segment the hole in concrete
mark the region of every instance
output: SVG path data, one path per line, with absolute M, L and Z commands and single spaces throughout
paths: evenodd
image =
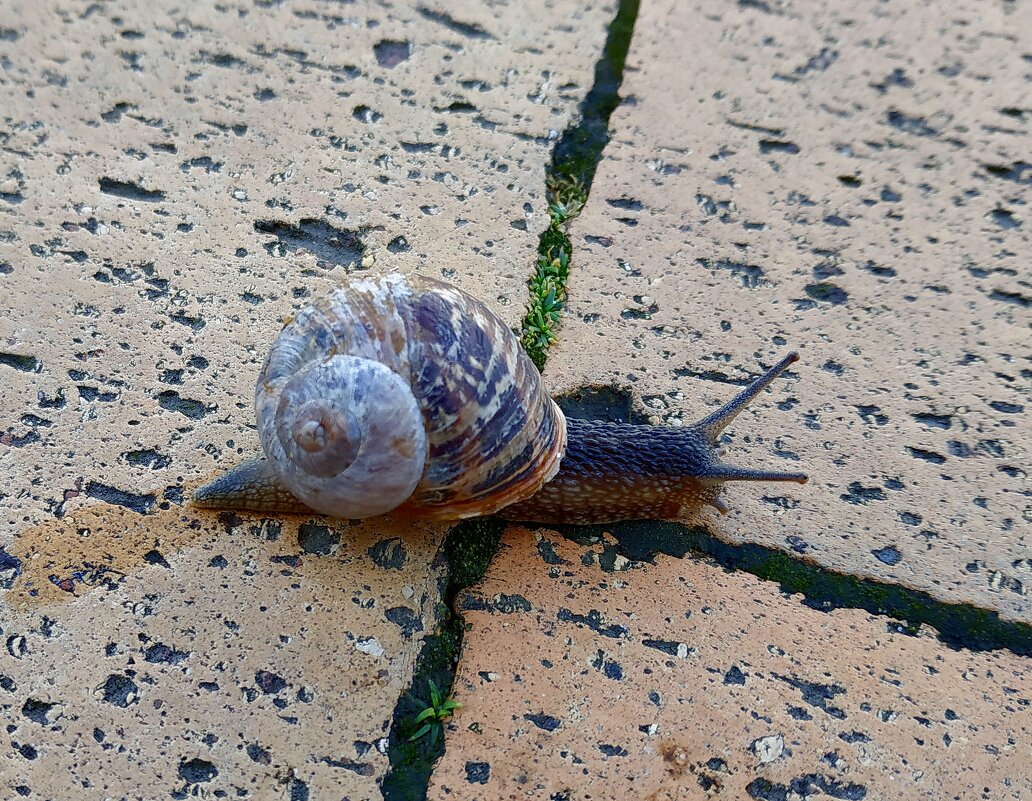
M 361 262 L 365 247 L 360 237 L 361 232 L 337 228 L 321 220 L 313 218 L 304 218 L 296 225 L 276 220 L 259 220 L 254 223 L 254 228 L 257 233 L 273 235 L 276 239 L 263 245 L 270 256 L 280 256 L 302 250 L 312 253 L 321 264 L 354 266 Z
M 575 419 L 587 419 L 618 423 L 648 424 L 648 417 L 634 408 L 631 393 L 628 389 L 604 385 L 598 385 L 579 388 L 572 392 L 555 397 L 556 403 L 567 417 Z

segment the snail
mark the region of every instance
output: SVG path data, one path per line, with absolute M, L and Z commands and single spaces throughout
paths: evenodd
M 741 468 L 722 464 L 715 454 L 717 438 L 735 416 L 799 356 L 792 352 L 742 390 L 733 400 L 691 426 L 654 426 L 567 419 L 545 389 L 537 369 L 523 351 L 517 336 L 481 301 L 446 283 L 425 277 L 394 273 L 352 280 L 287 319 L 264 361 L 255 392 L 257 423 L 264 456 L 247 461 L 198 489 L 193 498 L 195 506 L 277 513 L 318 513 L 341 518 L 362 518 L 386 514 L 442 520 L 491 515 L 524 522 L 585 524 L 634 519 L 672 519 L 708 504 L 724 514 L 729 510 L 718 495 L 727 481 L 807 481 L 806 474 Z

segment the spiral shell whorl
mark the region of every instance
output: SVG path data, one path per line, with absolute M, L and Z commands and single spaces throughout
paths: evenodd
M 264 389 L 259 393 L 260 434 L 265 451 L 284 484 L 305 504 L 325 514 L 358 518 L 382 514 L 402 504 L 413 492 L 423 474 L 427 447 L 422 416 L 408 385 L 386 365 L 367 359 L 336 355 L 309 366 L 270 392 Z
M 269 352 L 256 389 L 257 416 L 263 447 L 279 478 L 299 499 L 321 512 L 340 517 L 366 517 L 395 509 L 424 517 L 455 518 L 488 514 L 532 494 L 556 473 L 565 447 L 565 420 L 543 388 L 538 373 L 523 352 L 515 335 L 484 304 L 449 285 L 421 277 L 393 274 L 377 279 L 356 280 L 312 304 L 286 323 Z

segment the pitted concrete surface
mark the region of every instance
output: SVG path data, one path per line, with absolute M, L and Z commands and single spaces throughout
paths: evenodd
M 286 313 L 346 276 L 375 265 L 447 278 L 482 297 L 517 325 L 544 210 L 544 167 L 589 84 L 614 7 L 567 3 L 368 6 L 320 2 L 162 5 L 7 3 L 0 16 L 0 283 L 8 312 L 0 323 L 0 582 L 0 720 L 0 789 L 17 797 L 379 798 L 391 714 L 425 636 L 438 622 L 441 529 L 381 520 L 358 525 L 199 513 L 183 504 L 194 483 L 256 451 L 250 392 L 264 349 Z M 627 386 L 658 421 L 688 421 L 728 398 L 757 367 L 796 347 L 805 360 L 731 430 L 729 461 L 810 470 L 807 487 L 732 487 L 733 515 L 711 522 L 716 535 L 789 549 L 838 570 L 900 583 L 1030 621 L 1026 414 L 1028 383 L 1028 157 L 1029 9 L 1021 4 L 953 4 L 948 11 L 899 4 L 655 3 L 641 9 L 623 92 L 589 204 L 575 226 L 571 311 L 545 375 L 556 392 L 606 382 Z M 689 559 L 638 563 L 543 533 L 511 529 L 487 579 L 459 602 L 468 623 L 446 753 L 431 784 L 433 798 L 934 798 L 1030 795 L 1029 661 L 1010 653 L 951 650 L 930 636 L 907 637 L 893 621 L 849 609 L 820 614 L 764 582 Z
M 625 386 L 656 423 L 699 419 L 791 348 L 804 358 L 729 429 L 728 462 L 810 472 L 808 486 L 731 485 L 726 495 L 732 514 L 701 517 L 718 538 L 774 546 L 842 573 L 872 577 L 1030 622 L 1028 462 L 1028 163 L 1029 8 L 967 4 L 943 8 L 859 3 L 643 3 L 632 41 L 618 107 L 586 208 L 574 224 L 569 313 L 544 373 L 556 393 L 594 384 Z M 549 532 L 510 529 L 486 578 L 459 601 L 468 630 L 454 688 L 462 707 L 448 727 L 446 752 L 430 784 L 432 799 L 862 799 L 1023 798 L 1032 794 L 1032 680 L 1027 656 L 947 647 L 927 628 L 910 637 L 897 621 L 851 608 L 822 613 L 769 583 L 692 558 L 629 562 L 608 542 L 578 546 Z
M 183 503 L 194 484 L 256 451 L 252 395 L 259 364 L 284 315 L 355 272 L 375 266 L 441 276 L 484 297 L 515 325 L 522 315 L 539 232 L 547 223 L 543 181 L 556 133 L 566 127 L 589 86 L 612 12 L 610 4 L 492 4 L 188 3 L 0 3 L 0 293 L 6 310 L 0 325 L 0 639 L 0 798 L 222 797 L 375 799 L 388 761 L 382 750 L 397 697 L 409 683 L 421 640 L 438 622 L 441 529 L 379 521 L 355 527 L 318 520 L 285 522 L 198 512 Z
M 1029 660 L 1006 651 L 980 653 L 948 648 L 928 634 L 903 635 L 884 618 L 856 610 L 816 611 L 779 592 L 774 584 L 698 560 L 656 556 L 654 563 L 606 559 L 607 542 L 581 546 L 550 532 L 510 528 L 485 580 L 459 600 L 469 630 L 453 692 L 463 705 L 447 731 L 447 750 L 433 775 L 430 799 L 679 799 L 862 799 L 1026 798 L 1032 791 L 1032 678 Z
M 656 421 L 691 423 L 731 397 L 743 383 L 793 348 L 803 359 L 728 429 L 727 462 L 810 472 L 810 485 L 730 485 L 725 497 L 732 515 L 706 517 L 717 536 L 782 548 L 841 572 L 905 584 L 947 601 L 974 603 L 1016 620 L 1032 622 L 1032 509 L 1026 484 L 1029 459 L 1030 187 L 1029 163 L 1032 6 L 1026 3 L 893 4 L 817 2 L 792 3 L 651 2 L 642 4 L 606 149 L 585 210 L 573 224 L 569 314 L 544 372 L 557 393 L 594 383 L 626 386 Z
M 3 798 L 155 798 L 220 797 L 262 798 L 379 797 L 378 781 L 388 767 L 386 752 L 391 713 L 400 693 L 409 686 L 420 640 L 436 618 L 437 566 L 429 564 L 439 540 L 436 530 L 394 525 L 334 526 L 237 519 L 205 520 L 176 511 L 141 520 L 127 511 L 117 527 L 109 514 L 87 514 L 46 534 L 30 530 L 42 553 L 25 568 L 44 596 L 27 596 L 20 583 L 10 590 L 2 624 L 5 649 L 0 660 L 0 706 L 7 736 L 0 752 L 0 786 Z M 102 552 L 118 554 L 111 562 L 83 563 L 83 538 L 106 540 Z M 134 540 L 144 560 L 141 568 L 126 540 Z M 60 557 L 47 551 L 60 544 Z

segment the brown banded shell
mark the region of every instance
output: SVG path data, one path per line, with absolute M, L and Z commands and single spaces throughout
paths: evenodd
M 395 274 L 353 281 L 313 303 L 288 321 L 272 345 L 256 386 L 256 410 L 261 441 L 275 474 L 294 495 L 317 511 L 339 517 L 367 517 L 391 511 L 428 518 L 449 519 L 486 515 L 531 495 L 556 474 L 566 445 L 566 424 L 512 331 L 484 304 L 452 286 L 428 278 Z

